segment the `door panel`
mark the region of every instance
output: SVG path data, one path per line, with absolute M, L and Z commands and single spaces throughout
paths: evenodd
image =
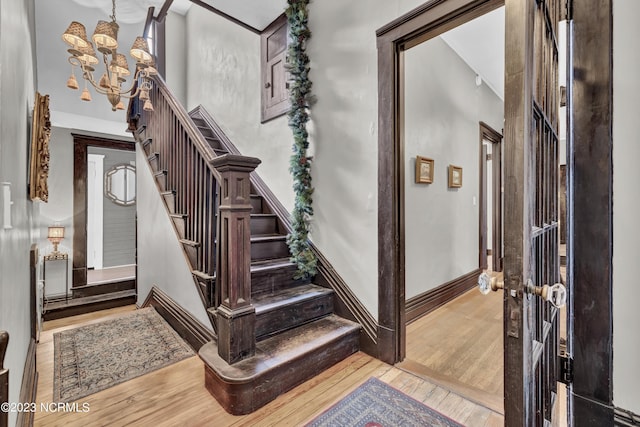
M 557 29 L 560 16 L 560 0 L 508 0 L 506 4 L 505 123 L 505 256 L 504 260 L 505 408 L 505 424 L 509 426 L 541 426 L 550 421 L 556 392 L 556 365 L 559 334 L 558 309 L 537 295 L 544 285 L 552 285 L 559 281 L 558 235 L 558 110 L 559 106 Z

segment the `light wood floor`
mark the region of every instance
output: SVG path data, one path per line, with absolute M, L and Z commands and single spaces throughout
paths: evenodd
M 115 281 L 131 279 L 135 279 L 135 265 L 126 265 L 122 266 L 110 267 L 96 270 L 92 269 L 87 269 L 87 283 L 91 285 L 114 282 Z
M 89 411 L 76 413 L 36 413 L 35 426 L 118 426 L 129 425 L 152 426 L 197 426 L 204 425 L 227 426 L 294 426 L 303 425 L 335 403 L 370 377 L 377 377 L 422 402 L 469 427 L 503 426 L 503 417 L 495 412 L 419 376 L 386 364 L 363 353 L 359 352 L 289 392 L 252 414 L 245 416 L 233 416 L 226 413 L 204 387 L 203 364 L 197 356 L 81 399 L 77 402 L 89 404 Z M 52 403 L 53 373 L 53 332 L 103 320 L 136 308 L 131 306 L 52 321 L 45 323 L 37 352 L 39 377 L 38 382 L 37 403 Z

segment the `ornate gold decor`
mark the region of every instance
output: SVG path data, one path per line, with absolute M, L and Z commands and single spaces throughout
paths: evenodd
M 44 202 L 48 202 L 48 186 L 47 182 L 49 170 L 49 161 L 50 157 L 49 148 L 49 143 L 51 131 L 51 127 L 49 105 L 49 95 L 42 95 L 38 92 L 36 92 L 34 107 L 32 127 L 30 164 L 29 195 L 31 200 L 35 201 L 39 200 Z

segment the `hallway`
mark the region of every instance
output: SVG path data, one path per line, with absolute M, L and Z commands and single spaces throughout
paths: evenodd
M 447 389 L 359 352 L 312 379 L 288 392 L 254 413 L 246 416 L 235 416 L 227 414 L 203 386 L 203 364 L 198 357 L 192 357 L 162 369 L 78 400 L 79 404 L 88 403 L 90 408 L 88 412 L 68 413 L 36 413 L 35 426 L 143 425 L 166 426 L 182 425 L 187 426 L 207 425 L 226 426 L 294 426 L 303 425 L 314 418 L 369 378 L 376 377 L 459 422 L 470 427 L 499 426 L 503 425 L 502 416 L 482 406 L 476 404 Z M 101 321 L 134 310 L 134 305 L 74 317 L 46 322 L 38 344 L 37 355 L 39 377 L 36 404 L 52 402 L 53 376 L 53 334 L 62 330 Z

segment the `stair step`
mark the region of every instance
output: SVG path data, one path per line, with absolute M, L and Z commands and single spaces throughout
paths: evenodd
M 162 170 L 154 173 L 154 177 L 156 181 L 161 192 L 167 191 L 167 176 L 168 172 L 166 170 Z
M 263 235 L 251 236 L 251 260 L 254 261 L 278 258 L 283 258 L 289 256 L 289 250 L 286 241 L 286 235 L 272 234 L 274 235 Z
M 184 250 L 191 265 L 192 270 L 196 270 L 199 268 L 198 263 L 198 252 L 201 243 L 185 239 L 180 239 L 179 241 L 183 246 Z
M 161 196 L 162 196 L 168 209 L 170 214 L 171 214 L 175 213 L 176 207 L 176 194 L 175 190 L 170 190 L 172 191 L 167 191 L 161 192 Z
M 131 277 L 121 278 L 120 279 L 102 283 L 95 283 L 74 287 L 71 288 L 73 298 L 87 297 L 92 296 L 101 295 L 130 290 L 135 290 L 136 280 L 135 275 Z
M 158 152 L 154 152 L 150 154 L 149 154 L 147 158 L 147 159 L 152 170 L 155 171 L 159 170 L 159 154 Z
M 265 235 L 278 234 L 278 219 L 276 215 L 272 214 L 251 214 L 251 222 L 250 226 L 252 235 Z
M 251 214 L 258 214 L 263 213 L 263 198 L 260 196 L 255 194 L 251 194 L 250 197 L 250 201 L 252 208 Z
M 257 343 L 255 356 L 230 365 L 218 356 L 217 342 L 211 342 L 204 345 L 198 353 L 205 364 L 205 386 L 224 408 L 228 412 L 234 415 L 243 415 L 254 411 L 291 389 L 313 377 L 354 353 L 358 351 L 359 325 L 334 315 L 330 315 L 266 339 Z
M 333 291 L 313 284 L 306 284 L 278 291 L 272 294 L 263 294 L 252 299 L 256 312 L 256 339 L 260 340 L 277 333 L 294 328 L 332 313 L 333 309 Z
M 52 302 L 45 302 L 44 311 L 44 320 L 53 320 L 106 309 L 128 305 L 136 303 L 136 289 L 116 292 L 106 294 L 75 298 Z
M 185 236 L 186 225 L 186 221 L 189 215 L 177 213 L 170 213 L 170 217 L 175 227 L 177 233 L 180 238 L 184 238 Z
M 149 155 L 151 150 L 151 146 L 153 141 L 152 138 L 147 138 L 142 142 L 142 146 L 145 153 L 145 154 Z
M 197 283 L 200 290 L 205 298 L 207 304 L 207 308 L 214 306 L 214 292 L 213 285 L 216 278 L 203 272 L 197 270 L 193 270 L 192 274 Z
M 252 296 L 257 296 L 262 293 L 269 292 L 274 292 L 278 290 L 287 288 L 301 284 L 308 283 L 310 279 L 293 279 L 297 271 L 297 267 L 291 262 L 289 257 L 255 262 L 251 266 L 251 278 Z

